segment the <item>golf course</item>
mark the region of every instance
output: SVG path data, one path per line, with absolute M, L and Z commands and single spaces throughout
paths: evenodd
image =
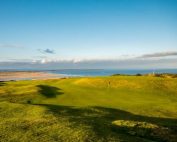
M 83 142 L 154 142 L 177 142 L 177 78 L 169 77 L 141 76 L 133 76 L 120 75 L 116 76 L 92 77 L 61 78 L 61 79 L 32 80 L 14 81 L 0 81 L 0 141 L 3 142 Z

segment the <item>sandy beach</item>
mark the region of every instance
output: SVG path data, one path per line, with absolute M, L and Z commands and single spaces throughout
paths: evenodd
M 4 81 L 15 80 L 28 80 L 43 79 L 48 79 L 61 78 L 62 76 L 60 75 L 47 73 L 45 72 L 41 72 L 25 71 L 16 71 L 14 72 L 0 72 L 0 81 Z

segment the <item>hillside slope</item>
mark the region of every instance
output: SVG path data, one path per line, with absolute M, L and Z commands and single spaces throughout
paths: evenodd
M 177 78 L 167 78 L 143 76 L 113 76 L 111 77 L 77 78 L 45 80 L 22 81 L 4 82 L 0 82 L 0 137 L 1 141 L 51 141 L 75 142 L 92 141 L 102 142 L 113 141 L 139 141 L 143 142 L 158 141 L 164 141 L 175 142 L 177 138 L 176 132 L 177 128 Z

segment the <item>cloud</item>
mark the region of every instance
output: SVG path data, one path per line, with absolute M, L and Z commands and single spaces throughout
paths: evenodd
M 72 69 L 158 69 L 173 68 L 177 68 L 177 58 L 173 58 L 169 59 L 166 58 L 162 59 L 163 58 L 155 59 L 143 59 L 133 58 L 135 59 L 117 60 L 103 60 L 94 60 L 96 59 L 90 60 L 81 60 L 78 62 L 77 62 L 74 60 L 56 60 L 49 59 L 35 60 L 27 62 L 22 61 L 20 62 L 11 61 L 7 62 L 0 62 L 0 69 L 7 68 L 14 68 L 21 69 L 19 68 L 28 69 L 48 69 L 46 70 L 55 69 L 67 69 L 65 68 Z
M 47 58 L 47 56 L 33 56 L 34 59 L 42 59 Z
M 24 46 L 15 44 L 0 44 L 0 48 L 24 48 Z
M 45 53 L 50 54 L 55 54 L 54 50 L 50 49 L 47 48 L 47 49 L 42 50 L 44 49 L 38 49 L 38 51 L 45 54 Z
M 132 56 L 128 58 L 124 58 L 100 59 L 86 59 L 80 58 L 68 59 L 50 58 L 44 55 L 45 56 L 36 56 L 36 58 L 26 59 L 17 59 L 1 60 L 0 63 L 0 69 L 5 68 L 27 68 L 36 69 L 34 68 L 40 69 L 38 68 L 45 69 L 67 69 L 65 68 L 74 69 L 116 69 L 145 69 L 172 68 L 177 68 L 177 52 L 160 52 L 162 53 L 143 54 L 145 55 L 137 56 Z M 164 57 L 168 57 L 170 56 L 175 56 L 172 58 L 162 58 Z M 156 57 L 162 57 L 160 58 L 154 58 Z
M 46 59 L 42 59 L 41 62 L 43 64 L 47 63 L 47 60 Z
M 141 56 L 137 57 L 140 58 L 151 58 L 162 57 L 173 56 L 177 56 L 177 52 L 159 52 L 159 53 L 145 54 Z

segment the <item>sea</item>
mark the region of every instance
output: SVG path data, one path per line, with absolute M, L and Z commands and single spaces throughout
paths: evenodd
M 41 71 L 43 72 L 57 74 L 61 76 L 68 77 L 75 77 L 82 76 L 80 77 L 89 76 L 108 76 L 116 74 L 132 75 L 141 74 L 158 73 L 168 73 L 177 74 L 177 69 L 65 69 L 49 70 L 31 69 L 7 69 L 9 70 L 2 69 L 4 70 L 0 70 L 0 72 L 7 71 Z
M 170 73 L 177 74 L 177 69 L 166 69 L 150 70 L 146 70 L 138 69 L 140 70 L 130 69 L 62 69 L 60 70 L 54 70 L 46 71 L 50 73 L 59 74 L 65 76 L 108 76 L 116 74 L 135 75 L 138 74 L 158 73 Z

